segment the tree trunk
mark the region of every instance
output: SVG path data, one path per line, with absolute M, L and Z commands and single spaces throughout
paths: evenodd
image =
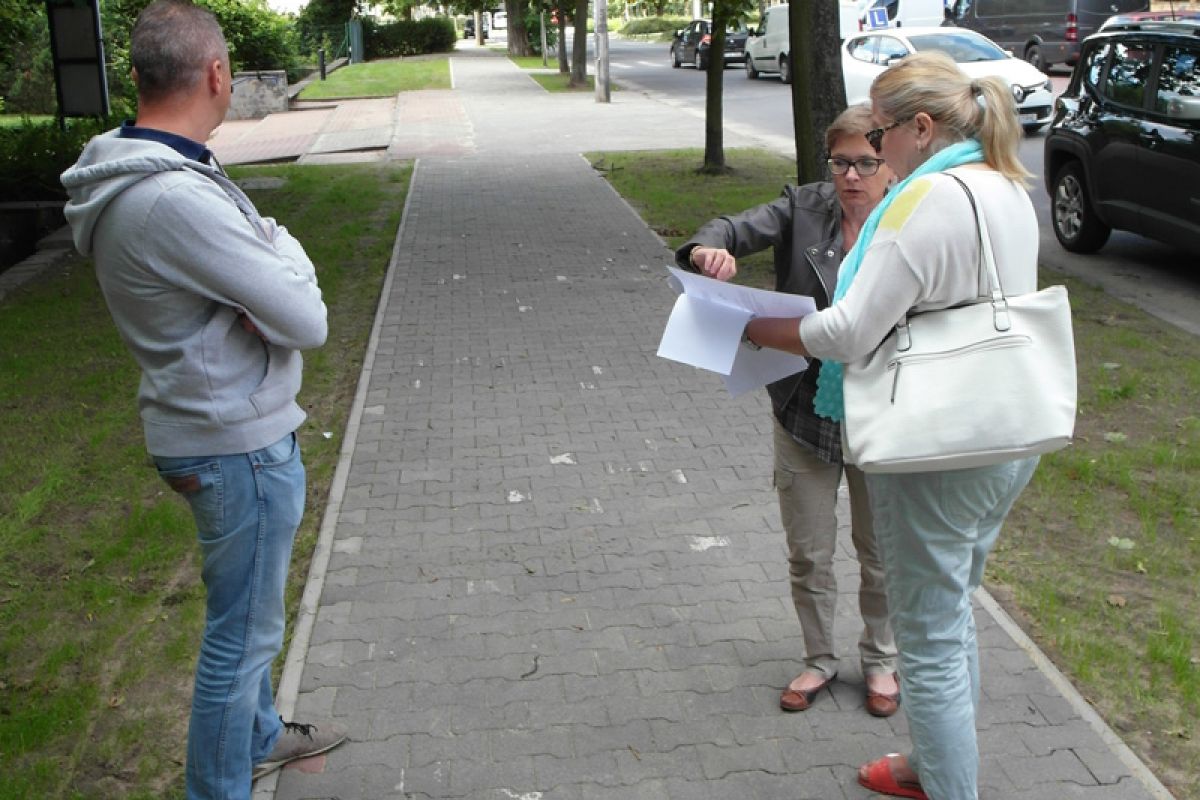
M 505 8 L 507 15 L 507 52 L 513 56 L 531 56 L 535 53 L 530 45 L 528 31 L 525 25 L 524 13 L 528 4 L 523 0 L 505 0 Z
M 561 5 L 556 8 L 556 12 L 558 21 L 557 51 L 559 70 L 560 74 L 565 74 L 569 73 L 569 66 L 566 48 L 566 8 Z
M 574 34 L 572 51 L 571 77 L 567 85 L 571 88 L 585 88 L 587 84 L 587 22 L 588 0 L 576 0 L 576 8 L 574 18 Z
M 792 65 L 792 105 L 798 184 L 805 184 L 825 179 L 824 156 L 824 131 L 845 107 L 845 92 L 840 59 L 840 10 L 837 0 L 811 0 L 802 4 L 792 3 L 789 8 L 789 55 Z
M 726 171 L 723 147 L 723 95 L 724 47 L 727 22 L 731 16 L 730 0 L 714 0 L 706 79 L 705 139 L 703 173 L 718 174 Z

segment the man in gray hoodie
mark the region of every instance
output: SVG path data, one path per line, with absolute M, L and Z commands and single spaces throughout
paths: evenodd
M 228 50 L 216 18 L 186 0 L 156 0 L 141 13 L 131 35 L 131 57 L 139 102 L 137 119 L 92 140 L 61 180 L 71 197 L 65 211 L 79 252 L 93 256 L 98 280 L 116 326 L 142 370 L 138 401 L 148 449 L 165 481 L 188 501 L 197 525 L 207 597 L 206 625 L 197 663 L 189 731 L 186 778 L 188 800 L 248 800 L 252 779 L 291 760 L 329 750 L 345 739 L 345 728 L 331 721 L 305 725 L 282 720 L 274 708 L 270 665 L 281 650 L 285 625 L 284 592 L 294 536 L 305 506 L 305 474 L 294 432 L 306 416 L 295 400 L 301 384 L 302 350 L 323 345 L 327 334 L 326 311 L 312 264 L 301 245 L 273 219 L 260 216 L 249 199 L 221 170 L 204 144 L 227 114 L 233 85 Z

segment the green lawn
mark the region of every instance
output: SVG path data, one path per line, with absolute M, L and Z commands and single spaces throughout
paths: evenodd
M 0 301 L 0 518 L 0 748 L 2 800 L 158 800 L 182 798 L 182 764 L 191 691 L 190 680 L 204 614 L 192 520 L 186 506 L 160 482 L 145 451 L 135 401 L 139 373 L 113 328 L 88 261 L 76 257 L 64 269 Z M 306 575 L 408 185 L 411 167 L 280 167 L 231 169 L 235 177 L 283 177 L 283 187 L 250 190 L 263 213 L 275 216 L 303 241 L 316 267 L 331 321 L 328 344 L 305 355 L 305 381 L 299 400 L 310 416 L 299 432 L 310 482 L 305 522 L 297 540 L 289 590 L 292 618 Z
M 1043 270 L 1042 283 L 1066 283 L 1072 296 L 1079 377 L 1079 405 L 1075 444 L 1043 458 L 1036 476 L 1014 510 L 989 565 L 988 586 L 1112 726 L 1181 800 L 1200 800 L 1200 591 L 1200 378 L 1200 340 L 1076 280 Z M 715 177 L 701 175 L 702 151 L 591 153 L 589 159 L 672 246 L 683 243 L 704 221 L 772 199 L 794 175 L 794 163 L 757 152 L 727 151 L 731 174 Z M 740 261 L 739 282 L 769 288 L 773 277 L 769 258 L 760 255 Z
M 328 74 L 325 81 L 313 81 L 298 96 L 302 100 L 342 99 L 376 97 L 389 97 L 401 92 L 425 89 L 451 89 L 448 55 L 440 55 L 432 57 L 380 60 L 343 67 Z

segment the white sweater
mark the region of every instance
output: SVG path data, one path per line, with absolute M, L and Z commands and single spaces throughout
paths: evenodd
M 814 357 L 850 363 L 869 355 L 910 310 L 921 311 L 945 308 L 966 302 L 988 293 L 988 281 L 980 259 L 979 239 L 971 204 L 960 184 L 947 174 L 935 173 L 913 181 L 885 212 L 849 290 L 841 301 L 800 321 L 800 340 Z M 986 220 L 1003 289 L 1007 295 L 1021 295 L 1037 290 L 1038 222 L 1027 192 L 1018 184 L 991 170 L 958 168 L 951 171 L 968 184 Z

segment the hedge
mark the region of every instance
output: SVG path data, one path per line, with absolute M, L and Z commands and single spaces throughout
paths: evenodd
M 687 26 L 690 20 L 678 17 L 646 17 L 632 19 L 620 29 L 621 35 L 642 35 L 668 32 L 670 33 Z
M 457 36 L 453 21 L 446 17 L 432 17 L 416 21 L 403 20 L 382 24 L 371 18 L 364 18 L 363 23 L 364 43 L 367 59 L 417 55 L 453 51 Z

